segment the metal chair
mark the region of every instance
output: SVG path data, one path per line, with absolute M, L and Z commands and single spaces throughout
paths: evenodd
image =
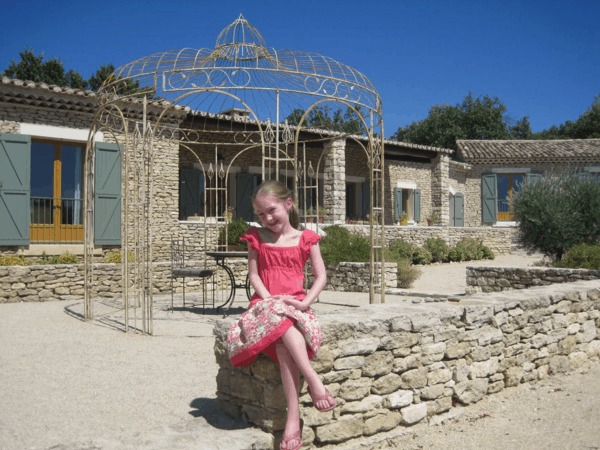
M 203 314 L 205 313 L 206 293 L 206 283 L 207 279 L 214 276 L 215 271 L 210 269 L 203 269 L 190 267 L 186 267 L 186 248 L 184 239 L 171 239 L 171 260 L 172 264 L 171 279 L 171 288 L 172 298 L 171 307 L 174 308 L 174 280 L 177 278 L 183 278 L 183 306 L 185 309 L 185 278 L 189 277 L 200 278 L 203 280 Z M 213 297 L 213 308 L 214 306 L 214 295 Z

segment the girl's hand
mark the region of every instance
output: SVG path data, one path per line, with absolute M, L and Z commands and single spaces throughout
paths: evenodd
M 287 296 L 281 296 L 281 300 L 286 304 L 295 308 L 300 311 L 304 311 L 308 309 L 311 305 L 307 303 L 302 301 L 297 300 L 296 298 L 297 297 L 285 295 Z

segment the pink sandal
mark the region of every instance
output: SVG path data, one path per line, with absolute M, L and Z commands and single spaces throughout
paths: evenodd
M 312 394 L 310 387 L 307 387 L 308 392 L 312 400 L 313 404 L 318 411 L 323 412 L 329 411 L 333 409 L 337 406 L 337 402 L 335 398 L 331 395 L 327 388 L 325 388 L 326 394 L 322 396 L 317 396 Z M 330 406 L 326 408 L 321 409 L 316 406 L 317 401 L 327 401 Z
M 302 434 L 304 422 L 302 418 L 300 421 L 300 429 L 290 437 L 288 437 L 282 436 L 282 440 L 280 444 L 280 449 L 281 450 L 299 450 L 302 445 L 303 445 L 302 438 Z M 296 447 L 292 448 L 287 448 L 287 444 L 289 441 L 293 441 L 295 440 L 299 441 L 299 443 Z M 282 449 L 281 444 L 285 443 L 286 445 L 286 449 Z

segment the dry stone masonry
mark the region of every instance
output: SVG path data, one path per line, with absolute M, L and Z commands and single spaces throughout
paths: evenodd
M 551 375 L 579 368 L 598 358 L 600 351 L 600 281 L 580 281 L 519 291 L 475 294 L 458 303 L 429 303 L 393 305 L 370 305 L 348 311 L 319 315 L 325 341 L 313 366 L 340 405 L 332 411 L 320 414 L 312 405 L 304 383 L 301 390 L 301 410 L 305 425 L 303 437 L 305 443 L 318 448 L 329 448 L 350 440 L 366 446 L 401 433 L 403 428 L 417 423 L 436 420 L 436 416 L 443 414 L 451 415 L 453 408 L 478 402 L 486 396 L 525 382 L 532 382 Z M 232 368 L 227 354 L 226 338 L 231 320 L 218 321 L 215 330 L 215 356 L 220 367 L 217 379 L 217 406 L 279 437 L 285 424 L 286 404 L 278 367 L 266 357 L 261 356 L 247 368 Z
M 555 268 L 515 268 L 493 267 L 467 267 L 467 282 L 466 293 L 471 294 L 479 292 L 497 292 L 509 289 L 521 289 L 557 283 L 565 283 L 583 280 L 589 280 L 600 279 L 600 270 L 575 269 Z

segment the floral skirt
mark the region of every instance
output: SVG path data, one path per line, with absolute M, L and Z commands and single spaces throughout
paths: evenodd
M 300 311 L 280 300 L 266 299 L 251 303 L 249 309 L 242 314 L 239 320 L 232 324 L 228 334 L 227 343 L 229 356 L 233 366 L 237 367 L 249 365 L 261 351 L 278 363 L 274 342 L 278 339 L 292 326 L 296 326 L 303 335 L 306 342 L 309 359 L 315 359 L 322 341 L 322 335 L 318 320 L 315 314 L 311 309 Z

